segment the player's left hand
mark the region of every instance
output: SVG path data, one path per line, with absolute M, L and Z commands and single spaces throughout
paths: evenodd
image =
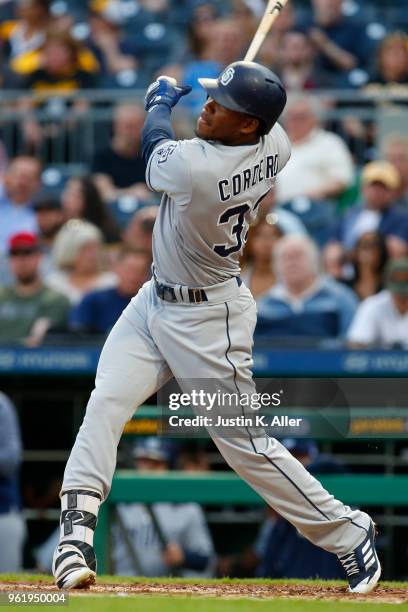
M 165 548 L 162 554 L 163 560 L 168 567 L 174 567 L 181 566 L 184 562 L 185 556 L 184 558 L 184 553 L 182 549 L 178 544 L 174 542 L 169 542 Z
M 158 104 L 165 104 L 170 108 L 176 105 L 181 97 L 191 92 L 191 86 L 178 86 L 176 80 L 169 77 L 161 76 L 153 83 L 147 89 L 145 97 L 145 110 L 148 111 L 154 106 Z

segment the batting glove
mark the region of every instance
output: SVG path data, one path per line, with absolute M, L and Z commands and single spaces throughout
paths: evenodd
M 181 97 L 191 92 L 191 86 L 177 86 L 175 79 L 169 80 L 169 77 L 159 77 L 158 80 L 151 84 L 146 91 L 145 100 L 145 110 L 148 111 L 158 104 L 164 104 L 171 108 L 176 105 Z

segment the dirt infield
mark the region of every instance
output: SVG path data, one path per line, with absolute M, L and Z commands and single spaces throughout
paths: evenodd
M 70 591 L 70 595 L 78 596 L 95 595 L 152 595 L 177 595 L 222 598 L 257 598 L 261 599 L 276 598 L 291 598 L 311 600 L 336 600 L 403 604 L 408 604 L 408 589 L 402 587 L 384 586 L 380 585 L 374 592 L 368 595 L 357 595 L 349 593 L 344 585 L 327 585 L 316 582 L 305 584 L 293 582 L 283 583 L 258 583 L 254 581 L 250 583 L 213 581 L 207 583 L 203 582 L 163 582 L 157 581 L 147 582 L 111 583 L 96 584 L 85 590 Z M 0 582 L 0 592 L 11 591 L 34 591 L 55 592 L 58 588 L 43 580 L 39 580 L 35 582 L 13 581 L 6 581 Z

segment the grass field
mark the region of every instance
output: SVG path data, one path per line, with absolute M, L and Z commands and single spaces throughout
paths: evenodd
M 408 610 L 408 583 L 382 583 L 375 592 L 367 596 L 358 596 L 348 593 L 345 582 L 270 580 L 204 580 L 172 578 L 168 579 L 124 578 L 109 576 L 98 577 L 97 584 L 86 591 L 70 591 L 68 609 L 74 612 L 172 612 L 322 612 L 330 606 L 330 612 L 357 612 L 357 606 L 362 606 L 362 610 L 381 612 L 398 606 Z M 9 591 L 30 592 L 57 592 L 50 576 L 22 574 L 0 575 L 0 596 L 4 598 Z M 65 608 L 57 605 L 47 605 L 46 609 L 56 610 Z M 24 606 L 8 605 L 8 609 L 20 609 Z M 45 607 L 30 605 L 29 610 L 36 610 Z
M 214 600 L 207 598 L 192 601 L 189 597 L 176 597 L 169 599 L 162 597 L 149 597 L 143 596 L 137 598 L 136 602 L 130 598 L 118 601 L 119 598 L 105 599 L 101 602 L 100 597 L 72 598 L 69 604 L 69 609 L 76 612 L 133 612 L 137 611 L 150 612 L 274 612 L 319 612 L 327 609 L 327 603 L 322 601 L 282 600 L 263 600 L 251 601 L 247 599 L 225 600 Z M 356 603 L 337 602 L 330 604 L 330 612 L 357 612 Z M 361 604 L 365 610 L 374 609 L 379 612 L 383 610 L 390 610 L 397 604 L 385 603 L 367 603 Z

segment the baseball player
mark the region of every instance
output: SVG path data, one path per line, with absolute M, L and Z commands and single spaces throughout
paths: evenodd
M 54 556 L 53 572 L 59 588 L 85 587 L 94 581 L 96 568 L 93 539 L 100 503 L 108 497 L 116 461 L 116 449 L 124 427 L 136 408 L 173 376 L 178 380 L 203 378 L 223 383 L 232 380 L 237 393 L 255 392 L 251 369 L 253 334 L 256 321 L 256 306 L 251 294 L 240 279 L 239 259 L 246 240 L 248 226 L 256 216 L 261 200 L 273 186 L 276 176 L 290 158 L 290 144 L 284 131 L 277 121 L 286 104 L 286 94 L 277 76 L 260 64 L 243 61 L 228 65 L 217 79 L 199 79 L 208 96 L 196 126 L 196 138 L 176 141 L 170 120 L 172 107 L 191 90 L 161 77 L 148 88 L 145 99 L 147 114 L 142 138 L 147 183 L 152 190 L 164 193 L 153 235 L 154 275 L 132 300 L 111 332 L 103 348 L 97 370 L 95 388 L 90 397 L 85 417 L 66 467 L 61 494 L 61 538 Z M 209 429 L 215 443 L 229 465 L 243 478 L 282 516 L 292 523 L 305 538 L 338 556 L 345 570 L 351 591 L 365 593 L 373 589 L 379 578 L 381 571 L 375 548 L 375 528 L 370 516 L 335 500 L 278 441 L 267 436 L 263 429 L 244 428 L 235 435 L 222 436 Z

